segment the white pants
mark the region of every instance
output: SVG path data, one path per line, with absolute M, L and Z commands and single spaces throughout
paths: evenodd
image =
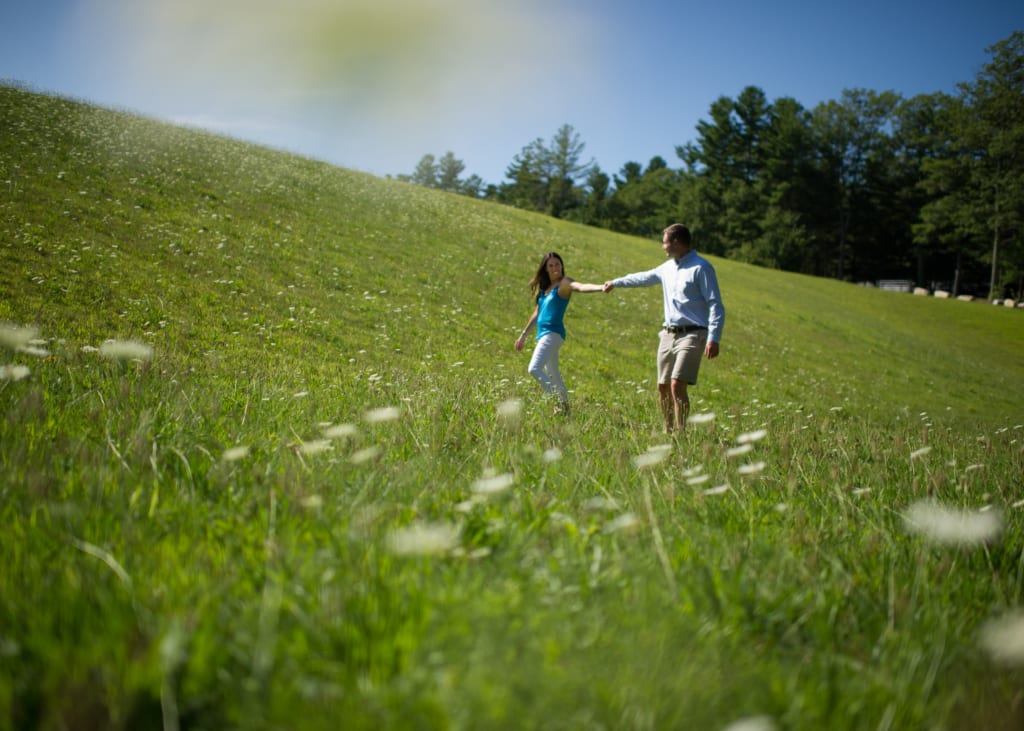
M 559 370 L 559 352 L 564 340 L 558 333 L 547 333 L 537 341 L 528 370 L 529 374 L 535 378 L 548 396 L 557 396 L 561 402 L 567 402 L 567 390 Z

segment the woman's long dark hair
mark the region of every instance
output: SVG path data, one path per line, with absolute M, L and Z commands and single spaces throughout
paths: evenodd
M 532 296 L 535 300 L 541 293 L 546 292 L 552 283 L 548 274 L 546 267 L 550 259 L 555 258 L 562 264 L 563 274 L 563 278 L 565 275 L 564 262 L 559 254 L 554 252 L 551 252 L 544 255 L 536 272 L 529 284 Z

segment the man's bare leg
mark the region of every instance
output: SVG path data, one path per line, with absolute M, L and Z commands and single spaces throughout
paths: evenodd
M 669 384 L 662 384 L 658 384 L 660 406 L 664 422 L 664 430 L 666 434 L 670 434 L 674 431 L 675 425 L 675 406 L 672 391 L 672 386 Z
M 671 393 L 673 405 L 673 414 L 678 432 L 682 433 L 686 427 L 690 406 L 688 395 L 686 382 L 677 380 L 671 381 Z

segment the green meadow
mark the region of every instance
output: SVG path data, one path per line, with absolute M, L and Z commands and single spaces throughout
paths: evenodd
M 427 189 L 7 85 L 0 96 L 0 729 L 1016 729 L 1024 722 L 1021 611 L 1024 574 L 1024 311 L 888 292 L 714 259 L 728 312 L 720 357 L 703 365 L 687 433 L 674 441 L 660 434 L 653 365 L 662 298 L 658 288 L 573 296 L 561 368 L 571 392 L 572 417 L 554 417 L 512 343 L 532 311 L 527 283 L 545 251 L 560 252 L 570 277 L 595 283 L 661 262 L 660 241 L 633 238 Z

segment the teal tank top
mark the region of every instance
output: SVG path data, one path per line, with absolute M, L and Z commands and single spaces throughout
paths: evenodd
M 563 299 L 558 293 L 557 286 L 549 293 L 539 295 L 537 299 L 539 308 L 537 324 L 537 339 L 548 333 L 553 332 L 558 334 L 565 340 L 566 332 L 564 325 L 564 316 L 570 299 Z

